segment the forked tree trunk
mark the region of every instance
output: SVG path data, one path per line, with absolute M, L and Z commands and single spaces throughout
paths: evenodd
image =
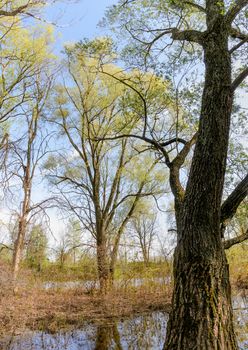
M 178 242 L 174 259 L 174 286 L 172 308 L 169 320 L 164 350 L 237 350 L 237 344 L 233 326 L 233 318 L 228 268 L 220 232 L 220 212 L 227 153 L 230 119 L 233 99 L 231 85 L 231 62 L 228 50 L 228 31 L 221 22 L 216 21 L 215 25 L 204 39 L 204 50 L 206 71 L 198 138 L 196 144 L 188 182 L 178 225 Z

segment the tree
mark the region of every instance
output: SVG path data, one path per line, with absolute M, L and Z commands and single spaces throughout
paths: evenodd
M 77 258 L 79 248 L 83 246 L 82 241 L 82 232 L 80 224 L 80 221 L 75 219 L 70 219 L 68 224 L 67 227 L 66 240 L 69 251 L 71 251 L 73 255 L 73 262 L 75 266 Z
M 144 264 L 148 267 L 150 260 L 150 253 L 152 248 L 152 244 L 154 240 L 157 233 L 156 230 L 156 224 L 157 216 L 155 212 L 149 211 L 145 208 L 141 209 L 142 210 L 137 211 L 135 216 L 132 220 L 132 228 L 131 233 L 132 237 L 137 239 L 139 243 L 143 257 Z
M 177 226 L 177 245 L 174 256 L 174 287 L 172 305 L 164 349 L 237 349 L 237 343 L 233 327 L 233 317 L 228 267 L 224 250 L 222 226 L 224 220 L 234 215 L 237 208 L 247 194 L 247 175 L 222 204 L 222 198 L 228 148 L 230 125 L 234 95 L 248 75 L 248 67 L 241 64 L 240 71 L 236 73 L 234 59 L 238 57 L 247 41 L 248 36 L 245 25 L 245 12 L 248 1 L 244 0 L 230 1 L 209 0 L 203 1 L 159 1 L 155 2 L 134 0 L 135 1 L 122 1 L 108 13 L 111 24 L 118 19 L 136 41 L 148 57 L 152 47 L 165 38 L 164 48 L 174 47 L 173 60 L 179 52 L 188 52 L 201 59 L 202 55 L 205 68 L 198 131 L 188 142 L 181 146 L 176 157 L 171 161 L 167 151 L 163 144 L 143 134 L 143 139 L 154 145 L 164 156 L 166 164 L 170 171 L 170 184 L 175 200 L 175 207 Z M 186 188 L 181 185 L 180 170 L 193 144 L 194 152 Z M 153 27 L 156 18 L 161 19 L 162 27 Z M 175 139 L 170 141 L 179 144 L 178 128 Z
M 63 269 L 65 265 L 66 261 L 70 255 L 68 244 L 67 240 L 66 233 L 62 233 L 59 235 L 59 239 L 58 243 L 54 249 L 55 253 L 56 259 L 59 263 L 60 268 Z
M 13 259 L 13 273 L 14 279 L 16 279 L 19 269 L 26 237 L 28 226 L 37 214 L 43 210 L 44 204 L 48 204 L 48 199 L 43 199 L 39 202 L 34 203 L 32 200 L 32 191 L 38 168 L 41 162 L 47 154 L 50 134 L 40 128 L 42 122 L 42 118 L 47 102 L 52 82 L 51 76 L 46 76 L 45 69 L 42 74 L 41 72 L 45 68 L 41 64 L 39 73 L 33 79 L 29 92 L 30 95 L 28 103 L 22 106 L 22 112 L 24 115 L 25 121 L 22 138 L 20 134 L 21 129 L 19 128 L 18 140 L 15 140 L 15 132 L 13 132 L 13 141 L 11 145 L 11 155 L 9 161 L 9 175 L 15 180 L 13 185 L 17 193 L 15 201 L 21 193 L 21 199 L 17 210 L 18 222 L 18 231 L 15 239 Z
M 49 0 L 25 0 L 21 1 L 15 0 L 2 0 L 0 6 L 0 20 L 5 20 L 3 19 L 9 18 L 13 21 L 16 21 L 18 16 L 23 17 L 29 17 L 33 18 L 40 19 L 38 16 L 41 9 L 47 4 L 49 4 Z M 52 0 L 53 3 L 57 0 Z
M 113 276 L 121 236 L 127 224 L 134 213 L 138 204 L 142 197 L 158 194 L 161 190 L 155 181 L 151 181 L 151 174 L 156 172 L 155 168 L 157 161 L 149 155 L 139 160 L 137 155 L 138 143 L 124 140 L 114 142 L 104 142 L 100 139 L 105 137 L 115 129 L 128 131 L 134 128 L 135 120 L 130 118 L 132 104 L 136 102 L 130 95 L 130 91 L 122 84 L 114 84 L 109 76 L 101 71 L 102 66 L 108 70 L 120 72 L 120 69 L 112 64 L 113 54 L 109 52 L 110 42 L 103 39 L 97 39 L 91 43 L 81 44 L 67 49 L 67 64 L 70 81 L 63 87 L 59 87 L 56 99 L 57 105 L 57 116 L 53 118 L 53 122 L 58 125 L 60 132 L 68 143 L 67 157 L 63 154 L 49 159 L 46 166 L 50 180 L 56 185 L 63 197 L 66 208 L 72 211 L 80 220 L 85 231 L 90 232 L 96 241 L 98 269 L 101 291 L 107 289 Z M 158 89 L 159 79 L 155 79 L 152 75 L 153 80 L 146 82 L 149 89 L 153 90 L 153 95 Z M 141 171 L 134 171 L 134 165 L 138 162 L 146 163 L 146 168 Z
M 52 57 L 48 49 L 48 44 L 52 38 L 52 26 L 46 26 L 45 28 L 34 26 L 26 29 L 20 17 L 16 15 L 11 16 L 3 15 L 3 12 L 9 11 L 13 8 L 17 9 L 19 1 L 7 1 L 0 5 L 0 100 L 0 127 L 1 131 L 0 136 L 0 162 L 1 172 L 4 176 L 6 172 L 6 162 L 10 146 L 10 131 L 13 121 L 22 117 L 23 113 L 23 106 L 30 102 L 30 90 L 34 82 L 33 81 L 39 72 L 41 63 Z M 26 10 L 30 10 L 33 5 L 34 7 L 34 2 L 27 1 Z M 4 185 L 4 180 L 9 177 L 5 177 L 2 182 Z M 36 5 L 39 5 L 37 0 Z
M 33 226 L 27 238 L 26 259 L 26 260 L 28 264 L 31 268 L 35 268 L 39 271 L 41 270 L 42 266 L 42 265 L 46 259 L 46 257 L 48 241 L 46 233 L 43 227 L 39 224 Z

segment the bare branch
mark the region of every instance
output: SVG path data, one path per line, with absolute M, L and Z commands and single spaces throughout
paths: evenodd
M 243 234 L 241 235 L 228 240 L 224 241 L 224 249 L 228 249 L 232 247 L 232 246 L 243 242 L 248 239 L 248 230 Z
M 245 178 L 240 182 L 234 190 L 224 202 L 222 205 L 221 210 L 221 222 L 223 223 L 227 220 L 231 219 L 235 214 L 241 202 L 244 200 L 248 193 L 248 173 Z
M 228 11 L 225 16 L 225 21 L 228 23 L 232 23 L 236 17 L 241 11 L 244 8 L 248 5 L 248 0 L 238 0 L 234 2 L 236 3 L 232 3 Z
M 5 245 L 7 244 L 1 243 L 0 244 L 0 252 L 1 254 L 2 250 L 7 249 L 8 250 L 12 250 L 13 252 L 13 248 L 9 246 Z
M 123 135 L 119 135 L 111 137 L 102 138 L 98 138 L 98 140 L 115 140 L 125 138 L 136 138 L 144 141 L 154 146 L 154 148 L 161 152 L 165 159 L 165 162 L 168 167 L 170 166 L 170 160 L 167 152 L 160 143 L 153 139 L 148 138 L 144 136 L 141 136 L 133 134 L 121 134 Z
M 181 143 L 185 145 L 187 144 L 187 141 L 181 138 L 178 138 L 176 137 L 174 138 L 164 142 L 160 143 L 161 146 L 165 147 L 171 144 L 176 143 Z
M 234 92 L 240 85 L 248 76 L 248 67 L 246 67 L 237 77 L 233 82 L 231 86 L 232 91 Z
M 201 45 L 203 45 L 203 33 L 199 31 L 195 30 L 188 30 L 180 31 L 176 28 L 172 30 L 172 39 L 175 40 L 184 40 L 197 43 Z
M 246 33 L 242 33 L 241 31 L 237 29 L 232 27 L 230 30 L 230 36 L 233 38 L 237 39 L 244 40 L 248 38 L 248 35 Z
M 129 4 L 134 2 L 135 1 L 137 0 L 125 0 L 121 5 L 121 7 L 124 7 Z
M 190 6 L 200 11 L 201 12 L 202 12 L 206 13 L 206 9 L 202 6 L 196 3 L 189 1 L 184 1 L 185 4 Z
M 248 36 L 245 37 L 245 38 L 236 45 L 233 46 L 229 51 L 230 55 L 231 54 L 241 47 L 242 46 L 247 42 L 248 42 Z

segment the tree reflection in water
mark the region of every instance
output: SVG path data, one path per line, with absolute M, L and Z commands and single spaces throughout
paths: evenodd
M 112 349 L 119 350 L 123 350 L 121 343 L 120 334 L 117 325 L 116 321 L 114 324 L 110 325 L 101 325 L 97 327 L 96 338 L 96 342 L 95 349 L 93 350 L 107 350 Z
M 55 334 L 50 334 L 43 332 L 28 333 L 24 335 L 7 339 L 0 341 L 0 349 L 3 350 L 140 350 L 156 350 L 163 349 L 164 340 L 165 340 L 166 327 L 168 316 L 162 312 L 152 312 L 152 313 L 116 322 L 113 322 L 97 326 L 91 325 L 86 325 L 81 330 L 61 331 Z M 236 327 L 241 347 L 241 349 L 247 349 L 248 343 L 248 299 L 236 298 L 234 304 L 235 314 Z

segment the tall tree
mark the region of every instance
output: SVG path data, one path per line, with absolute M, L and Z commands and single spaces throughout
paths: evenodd
M 104 142 L 100 140 L 117 128 L 128 132 L 137 124 L 130 116 L 131 105 L 136 102 L 131 99 L 130 92 L 123 84 L 113 84 L 112 79 L 107 75 L 102 73 L 99 69 L 102 65 L 112 71 L 120 71 L 120 69 L 112 64 L 113 57 L 108 53 L 109 42 L 104 39 L 98 39 L 90 43 L 70 48 L 67 53 L 69 79 L 65 86 L 59 89 L 59 93 L 56 99 L 58 108 L 57 114 L 52 121 L 57 124 L 60 131 L 68 142 L 68 156 L 51 157 L 45 166 L 50 172 L 49 178 L 59 188 L 67 206 L 81 221 L 84 229 L 91 233 L 96 242 L 99 279 L 102 291 L 106 289 L 113 274 L 121 236 L 128 222 L 134 213 L 138 203 L 142 197 L 156 194 L 161 190 L 157 184 L 151 180 L 151 174 L 156 172 L 154 157 L 148 156 L 139 161 L 147 164 L 146 169 L 134 171 L 134 164 L 138 162 L 138 157 L 136 149 L 140 145 L 124 140 L 114 142 Z M 147 82 L 148 86 L 156 90 L 157 86 L 154 79 L 154 84 Z
M 44 128 L 44 121 L 42 121 L 43 114 L 46 106 L 52 82 L 52 77 L 40 72 L 34 79 L 32 87 L 29 91 L 29 102 L 22 107 L 25 122 L 19 130 L 18 138 L 16 141 L 16 132 L 14 128 L 11 136 L 13 140 L 11 147 L 11 155 L 9 158 L 9 174 L 14 180 L 12 184 L 15 188 L 16 194 L 15 200 L 18 202 L 17 198 L 21 198 L 16 213 L 18 217 L 18 231 L 15 239 L 13 259 L 13 275 L 15 280 L 19 271 L 20 263 L 22 258 L 24 245 L 28 229 L 28 225 L 43 208 L 45 204 L 49 203 L 47 199 L 42 199 L 36 202 L 32 201 L 33 188 L 34 182 L 41 162 L 47 154 L 48 150 L 50 135 Z M 20 131 L 24 134 L 20 138 Z M 43 122 L 43 131 L 40 127 Z M 44 66 L 40 66 L 40 69 L 44 69 Z M 21 124 L 17 123 L 14 125 L 18 126 Z
M 248 68 L 239 55 L 239 49 L 244 54 L 243 48 L 248 38 L 246 23 L 247 0 L 227 1 L 212 0 L 200 1 L 135 1 L 122 1 L 108 13 L 111 24 L 118 20 L 138 44 L 138 53 L 142 47 L 147 64 L 151 48 L 163 40 L 163 53 L 172 46 L 172 51 L 168 51 L 174 60 L 179 52 L 195 53 L 200 59 L 202 55 L 205 68 L 198 130 L 194 137 L 182 146 L 174 160 L 170 160 L 168 153 L 161 142 L 156 142 L 152 139 L 146 139 L 163 153 L 167 165 L 170 171 L 170 185 L 175 198 L 175 206 L 177 225 L 177 245 L 174 257 L 174 288 L 172 304 L 164 349 L 238 349 L 233 324 L 233 317 L 228 267 L 224 250 L 222 224 L 225 220 L 234 215 L 237 208 L 247 194 L 248 176 L 240 183 L 222 204 L 223 189 L 228 148 L 230 126 L 234 95 L 248 75 Z M 190 149 L 195 143 L 194 152 L 186 188 L 181 185 L 180 171 Z M 178 130 L 176 130 L 176 139 L 170 142 L 179 143 Z M 234 58 L 238 58 L 239 72 L 235 71 L 237 64 Z M 160 24 L 154 19 L 161 19 Z

